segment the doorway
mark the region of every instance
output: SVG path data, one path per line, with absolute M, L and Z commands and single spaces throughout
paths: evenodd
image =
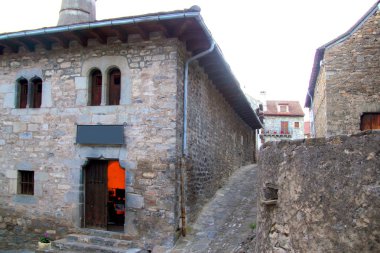
M 84 177 L 85 195 L 84 227 L 111 231 L 122 232 L 124 231 L 125 210 L 125 170 L 120 165 L 118 161 L 96 160 L 90 160 L 84 168 Z

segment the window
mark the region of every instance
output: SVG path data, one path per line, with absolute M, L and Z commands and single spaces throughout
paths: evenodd
M 102 88 L 102 75 L 100 71 L 98 70 L 93 70 L 91 73 L 91 94 L 90 105 L 93 106 L 97 106 L 101 104 Z
M 34 195 L 34 171 L 18 171 L 18 194 L 33 195 Z
M 294 122 L 294 128 L 299 128 L 299 122 Z
M 281 121 L 281 134 L 287 134 L 289 133 L 288 128 L 288 122 L 286 121 Z
M 279 112 L 288 112 L 289 110 L 288 109 L 288 105 L 284 104 L 279 104 Z
M 24 78 L 19 79 L 18 82 L 18 102 L 16 107 L 19 108 L 40 108 L 42 103 L 42 79 L 38 77 L 34 77 L 30 82 Z
M 29 107 L 34 108 L 39 108 L 41 107 L 42 99 L 42 81 L 40 78 L 36 78 L 32 80 L 32 94 L 33 94 L 31 106 Z
M 25 79 L 23 78 L 18 81 L 18 106 L 16 107 L 21 108 L 25 108 L 27 107 L 28 93 L 28 81 Z
M 108 95 L 108 104 L 111 105 L 119 105 L 120 103 L 120 94 L 121 78 L 121 74 L 119 69 L 115 68 L 115 69 L 110 70 L 109 74 Z
M 380 129 L 380 112 L 376 112 L 378 113 L 364 113 L 361 117 L 360 131 L 375 129 Z

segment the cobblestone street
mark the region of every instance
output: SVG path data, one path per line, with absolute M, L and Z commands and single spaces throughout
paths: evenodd
M 256 194 L 255 190 L 256 184 L 256 175 L 257 165 L 249 165 L 239 169 L 231 176 L 229 180 L 223 188 L 219 189 L 214 197 L 202 210 L 198 218 L 194 224 L 190 224 L 190 228 L 186 237 L 180 239 L 170 253 L 210 253 L 217 252 L 221 253 L 244 252 L 253 252 L 254 242 L 249 242 L 254 236 L 254 232 L 251 227 L 256 223 Z

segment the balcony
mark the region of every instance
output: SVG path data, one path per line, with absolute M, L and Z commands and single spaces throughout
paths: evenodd
M 274 129 L 263 129 L 261 135 L 266 136 L 272 136 L 284 138 L 291 138 L 293 133 L 292 130 Z

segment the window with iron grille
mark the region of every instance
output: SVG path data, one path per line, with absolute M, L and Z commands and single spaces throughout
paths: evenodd
M 18 171 L 18 194 L 33 195 L 34 195 L 34 171 Z

